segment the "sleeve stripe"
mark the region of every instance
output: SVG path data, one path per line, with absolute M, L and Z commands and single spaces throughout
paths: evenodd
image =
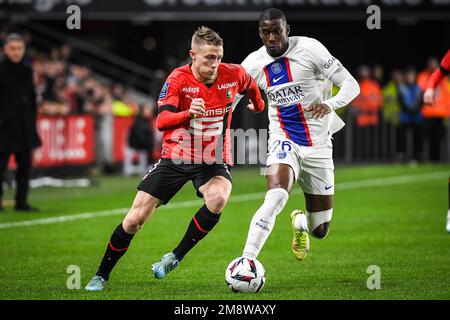
M 241 92 L 239 92 L 239 94 L 244 95 L 246 95 L 247 92 L 249 87 L 250 87 L 252 81 L 251 80 L 251 76 L 248 75 L 248 80 L 249 80 L 247 85 L 245 89 Z
M 173 105 L 163 105 L 159 107 L 158 112 L 163 112 L 161 111 L 167 110 L 171 112 L 177 113 L 179 111 L 177 107 Z

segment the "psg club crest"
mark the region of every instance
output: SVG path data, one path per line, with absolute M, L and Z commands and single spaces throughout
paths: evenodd
M 227 90 L 226 93 L 226 97 L 227 99 L 231 99 L 231 90 Z
M 278 74 L 282 71 L 282 67 L 280 63 L 277 62 L 277 63 L 272 64 L 271 66 L 271 70 L 274 74 Z

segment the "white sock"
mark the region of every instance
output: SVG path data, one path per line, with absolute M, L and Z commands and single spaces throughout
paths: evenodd
M 297 214 L 294 219 L 294 228 L 300 231 L 306 231 L 308 234 L 309 232 L 308 223 L 307 218 L 305 214 Z
M 450 209 L 448 209 L 447 218 L 447 224 L 446 226 L 447 232 L 450 232 Z
M 289 195 L 287 191 L 281 188 L 274 188 L 276 189 L 271 189 L 266 193 L 265 200 L 261 207 L 255 213 L 251 221 L 247 239 L 243 252 L 243 256 L 252 259 L 256 259 L 269 236 L 274 226 L 277 214 L 279 214 L 284 207 L 289 197 Z

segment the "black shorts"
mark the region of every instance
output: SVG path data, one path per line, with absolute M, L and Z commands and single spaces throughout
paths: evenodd
M 163 204 L 167 204 L 174 195 L 183 187 L 186 182 L 190 180 L 193 184 L 197 191 L 197 196 L 203 197 L 199 190 L 199 188 L 215 176 L 222 176 L 232 182 L 232 178 L 227 164 L 174 164 L 171 159 L 165 158 L 161 158 L 156 164 L 151 167 L 139 184 L 137 189 L 145 192 L 161 200 Z

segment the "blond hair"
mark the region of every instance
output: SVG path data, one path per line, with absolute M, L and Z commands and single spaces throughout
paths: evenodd
M 202 27 L 197 28 L 192 37 L 191 47 L 193 48 L 196 46 L 204 45 L 223 46 L 223 39 L 213 30 L 205 26 L 200 26 Z

